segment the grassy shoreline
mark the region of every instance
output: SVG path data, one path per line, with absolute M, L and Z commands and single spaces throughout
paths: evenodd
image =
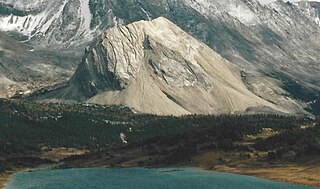
M 217 165 L 213 168 L 207 165 L 200 164 L 196 165 L 176 165 L 176 167 L 195 167 L 210 171 L 214 171 L 224 173 L 231 173 L 241 175 L 252 176 L 263 179 L 279 182 L 290 184 L 305 186 L 316 187 L 320 187 L 320 175 L 318 174 L 320 171 L 320 162 L 318 162 L 318 166 L 312 168 L 312 166 L 308 165 L 295 164 L 269 165 L 266 164 L 258 166 L 254 165 L 244 165 L 239 162 L 239 166 Z M 12 175 L 19 172 L 24 172 L 28 169 L 22 169 L 16 170 L 9 171 L 1 175 L 0 176 L 0 188 L 4 188 L 10 181 Z
M 10 176 L 14 173 L 6 173 L 8 172 L 1 174 L 0 177 L 0 188 L 5 188 L 6 184 L 8 184 L 10 180 Z
M 233 173 L 235 174 L 252 176 L 264 179 L 292 184 L 316 187 L 320 187 L 320 156 L 311 156 L 302 158 L 296 161 L 287 161 L 283 160 L 279 161 L 265 161 L 265 154 L 256 152 L 252 153 L 245 154 L 246 157 L 244 158 L 238 155 L 234 152 L 216 151 L 209 152 L 193 156 L 192 159 L 192 166 L 198 167 L 203 169 L 208 170 L 227 173 Z
M 315 187 L 320 187 L 320 175 L 318 174 L 320 171 L 320 162 L 317 163 L 317 165 L 311 166 L 310 164 L 288 163 L 281 163 L 272 165 L 265 163 L 242 164 L 241 162 L 238 162 L 238 165 L 216 165 L 214 168 L 206 166 L 200 165 L 198 167 L 208 170 L 226 173 L 230 173 L 242 175 L 253 176 L 258 178 L 270 180 L 280 182 L 291 184 L 306 186 Z
M 33 159 L 33 163 L 32 161 L 25 165 L 19 168 L 14 168 L 4 172 L 3 174 L 0 174 L 0 189 L 5 188 L 6 184 L 8 184 L 10 181 L 12 175 L 19 172 L 25 172 L 42 165 L 46 164 L 50 165 L 54 165 L 54 163 L 58 163 L 64 159 L 64 158 L 72 156 L 81 155 L 85 154 L 87 151 L 83 149 L 69 148 L 55 148 L 48 151 L 37 154 Z M 28 155 L 30 156 L 34 156 L 34 154 L 32 155 Z M 40 159 L 43 161 L 38 161 Z M 43 163 L 43 162 L 47 162 L 48 163 Z
M 217 116 L 209 115 L 193 115 L 180 117 L 134 114 L 129 108 L 112 106 L 103 106 L 88 104 L 43 104 L 20 100 L 0 100 L 0 119 L 2 123 L 0 130 L 0 155 L 0 171 L 12 168 L 28 168 L 45 164 L 65 163 L 63 168 L 104 167 L 167 167 L 173 166 L 198 167 L 210 170 L 256 176 L 262 178 L 293 183 L 320 186 L 315 180 L 320 180 L 319 176 L 312 174 L 307 170 L 320 173 L 320 120 L 304 117 L 297 117 L 281 115 L 221 115 Z M 294 165 L 295 169 L 289 166 L 273 171 L 276 165 L 284 166 L 286 161 L 295 161 L 302 157 L 312 157 L 310 161 L 317 161 L 315 168 L 306 164 Z M 8 181 L 10 172 L 0 176 L 2 184 Z M 290 175 L 296 172 L 303 180 L 299 180 L 295 177 L 286 178 L 286 174 Z
M 11 176 L 16 173 L 20 172 L 24 172 L 28 170 L 29 169 L 12 169 L 14 170 L 7 171 L 1 174 L 0 175 L 0 189 L 4 189 L 9 183 L 11 179 Z

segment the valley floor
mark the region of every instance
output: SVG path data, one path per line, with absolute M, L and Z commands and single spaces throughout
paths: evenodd
M 0 127 L 0 172 L 10 170 L 0 177 L 0 186 L 3 187 L 13 173 L 19 171 L 27 171 L 42 165 L 52 165 L 56 168 L 131 167 L 198 167 L 209 170 L 255 176 L 261 178 L 296 184 L 320 187 L 320 120 L 301 117 L 290 117 L 278 115 L 191 116 L 183 117 L 158 116 L 138 114 L 133 114 L 130 109 L 121 107 L 78 104 L 73 105 L 43 104 L 20 100 L 10 101 L 0 99 L 0 119 L 3 126 Z M 125 134 L 127 141 L 123 142 L 121 137 Z

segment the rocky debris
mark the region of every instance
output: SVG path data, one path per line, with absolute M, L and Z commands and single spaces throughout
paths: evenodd
M 88 1 L 72 0 L 49 2 L 48 0 L 42 1 L 34 0 L 32 5 L 23 1 L 1 0 L 1 7 L 6 11 L 0 12 L 0 29 L 7 31 L 15 37 L 26 41 L 35 49 L 63 50 L 72 52 L 69 56 L 80 60 L 82 49 L 93 39 L 106 29 L 111 27 L 124 25 L 141 20 L 148 20 L 163 16 L 167 18 L 188 33 L 205 43 L 211 48 L 228 60 L 237 65 L 246 73 L 245 81 L 247 87 L 257 95 L 273 103 L 291 110 L 296 113 L 306 113 L 304 110 L 310 103 L 318 98 L 320 89 L 318 74 L 320 70 L 318 62 L 319 58 L 319 3 L 315 2 L 287 3 L 280 1 L 276 1 L 270 4 L 261 4 L 256 0 L 228 0 L 224 1 L 214 0 L 157 0 L 153 1 L 145 0 L 134 1 L 124 0 L 92 0 Z M 65 61 L 64 59 L 56 58 L 60 65 L 75 66 L 79 61 Z M 42 65 L 43 71 L 48 72 Z M 28 24 L 23 24 L 26 20 Z
M 274 111 L 289 112 L 258 97 L 248 90 L 242 81 L 240 70 L 204 44 L 192 37 L 165 18 L 161 17 L 152 21 L 141 21 L 125 26 L 115 27 L 107 30 L 98 38 L 93 46 L 87 48 L 85 57 L 70 80 L 68 86 L 40 96 L 37 100 L 54 101 L 59 99 L 64 100 L 87 101 L 91 103 L 126 105 L 141 112 L 165 115 L 203 114 L 242 113 L 251 107 L 255 107 L 258 111 L 268 107 Z

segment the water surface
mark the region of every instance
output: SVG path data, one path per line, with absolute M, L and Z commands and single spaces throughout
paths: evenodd
M 310 189 L 313 187 L 307 187 L 287 184 L 265 180 L 253 177 L 207 171 L 195 168 L 169 168 L 153 169 L 137 168 L 115 169 L 90 168 L 88 169 L 78 169 L 56 170 L 41 171 L 21 173 L 14 174 L 11 181 L 5 189 L 203 189 L 201 188 L 210 189 Z

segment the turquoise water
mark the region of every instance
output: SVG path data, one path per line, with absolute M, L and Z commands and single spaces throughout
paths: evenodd
M 78 169 L 56 170 L 42 171 L 22 173 L 15 174 L 6 189 L 203 189 L 285 189 L 309 189 L 312 187 L 307 187 L 291 185 L 245 176 L 212 172 L 194 168 L 172 169 L 174 168 L 149 169 L 139 168 L 111 169 L 93 168 L 91 169 Z M 170 172 L 177 169 L 178 171 Z

